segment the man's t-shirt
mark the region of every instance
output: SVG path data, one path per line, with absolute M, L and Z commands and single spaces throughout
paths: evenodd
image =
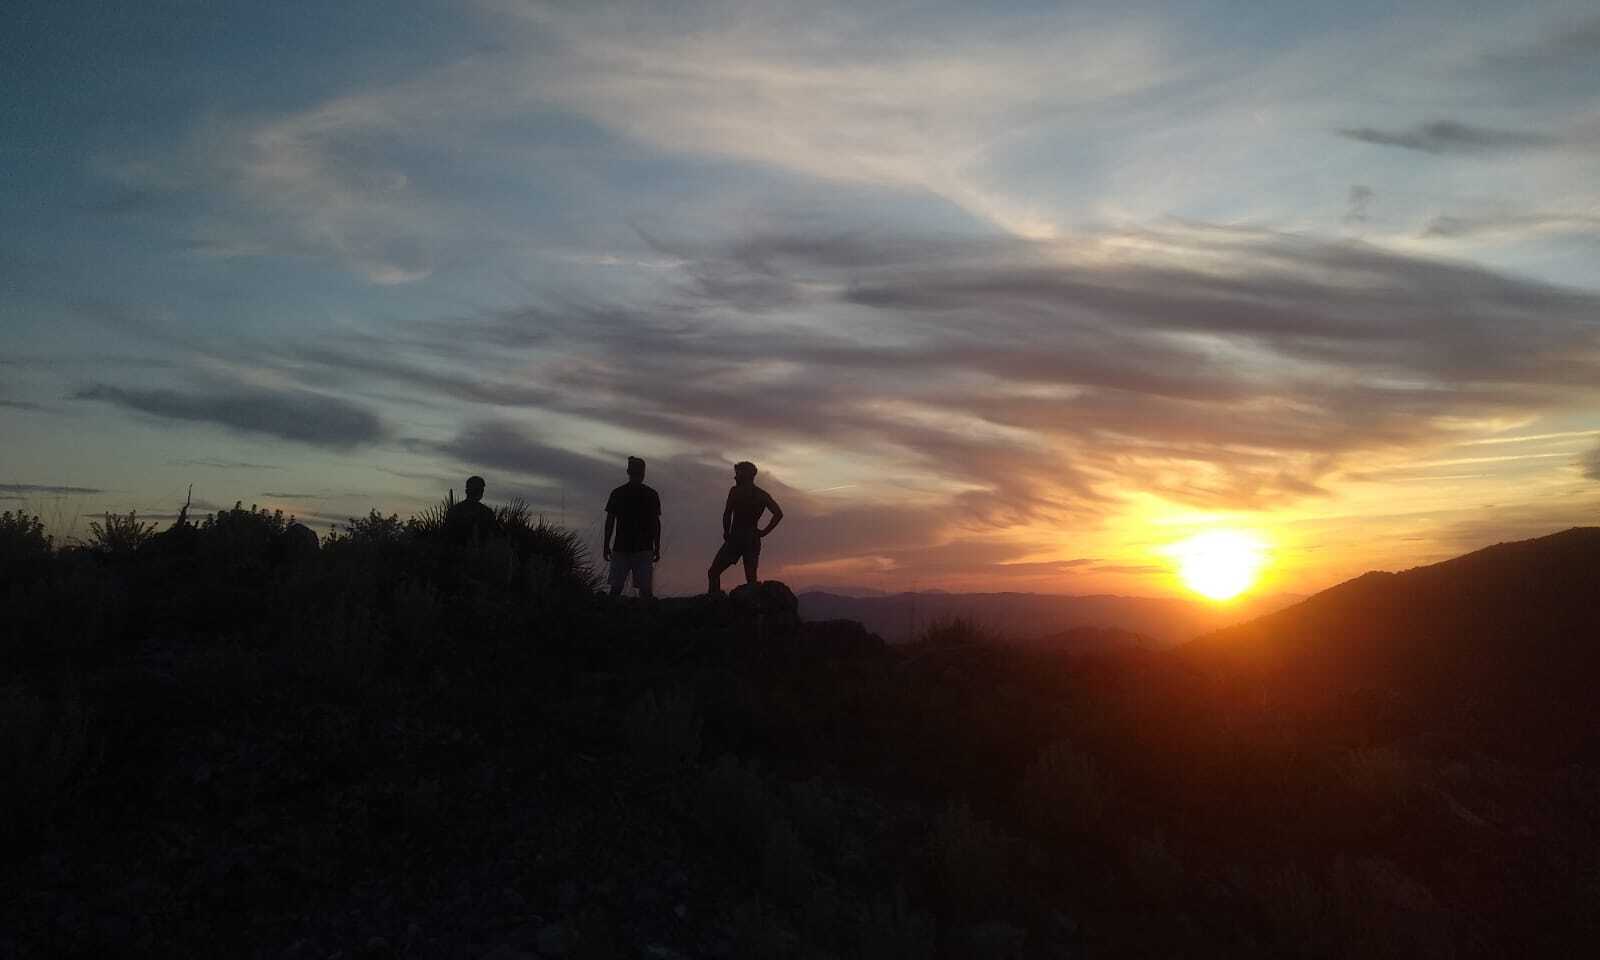
M 746 486 L 736 484 L 729 490 L 728 503 L 733 512 L 729 532 L 739 533 L 755 530 L 764 511 L 769 510 L 776 510 L 776 504 L 767 492 L 753 484 Z
M 494 532 L 496 524 L 494 511 L 479 501 L 463 500 L 454 504 L 447 513 L 444 526 L 446 541 L 455 544 L 465 544 L 482 541 Z
M 650 550 L 654 548 L 656 518 L 661 514 L 658 492 L 646 485 L 629 483 L 618 487 L 611 492 L 605 510 L 616 517 L 616 531 L 612 549 L 621 552 L 633 552 Z

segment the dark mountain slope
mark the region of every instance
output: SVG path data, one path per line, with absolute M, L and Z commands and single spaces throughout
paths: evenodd
M 1431 730 L 1469 737 L 1483 747 L 1557 761 L 1593 755 L 1600 741 L 1600 699 L 1594 692 L 1600 673 L 1600 528 L 1575 528 L 1555 535 L 1492 546 L 1451 560 L 1398 573 L 1368 573 L 1279 612 L 1208 635 L 1177 651 L 1182 659 L 1217 686 L 1215 693 L 1274 702 L 1287 712 L 1330 725 L 1330 736 L 1363 726 L 1375 735 Z
M 1020 593 L 904 593 L 882 596 L 844 596 L 822 592 L 802 592 L 799 596 L 801 614 L 808 619 L 852 619 L 895 644 L 920 637 L 930 624 L 960 618 L 983 627 L 988 632 L 1018 640 L 1030 640 L 1082 627 L 1114 627 L 1144 635 L 1164 644 L 1183 642 L 1210 631 L 1286 606 L 1292 599 L 1280 596 L 1244 599 L 1234 604 L 1220 605 L 1202 601 L 1168 598 Z

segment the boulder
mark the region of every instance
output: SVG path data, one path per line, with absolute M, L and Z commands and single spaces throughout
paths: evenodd
M 792 591 L 781 581 L 770 580 L 737 586 L 728 596 L 728 605 L 739 618 L 750 620 L 763 631 L 778 634 L 792 633 L 800 624 L 798 600 Z

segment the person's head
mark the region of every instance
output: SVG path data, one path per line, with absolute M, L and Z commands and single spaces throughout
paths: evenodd
M 480 476 L 475 475 L 468 478 L 465 485 L 466 498 L 470 501 L 479 501 L 482 499 L 486 485 L 484 479 Z
M 743 483 L 748 483 L 752 482 L 757 474 L 757 469 L 755 465 L 748 461 L 742 461 L 734 465 L 734 474 L 736 482 Z
M 627 463 L 627 474 L 631 482 L 641 482 L 645 476 L 646 470 L 646 462 L 642 459 L 637 457 L 629 456 Z

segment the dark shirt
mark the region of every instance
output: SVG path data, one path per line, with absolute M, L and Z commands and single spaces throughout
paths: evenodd
M 653 488 L 643 484 L 627 483 L 612 490 L 605 509 L 607 513 L 616 517 L 616 530 L 612 549 L 619 552 L 634 552 L 650 550 L 655 547 L 656 523 L 661 511 L 659 496 Z
M 493 533 L 496 527 L 494 511 L 480 501 L 464 500 L 454 504 L 447 513 L 444 525 L 445 538 L 447 542 L 459 545 L 483 541 Z
M 756 529 L 763 512 L 770 509 L 777 513 L 777 505 L 766 491 L 752 484 L 747 486 L 736 484 L 730 490 L 727 503 L 732 509 L 730 532 L 744 532 Z

